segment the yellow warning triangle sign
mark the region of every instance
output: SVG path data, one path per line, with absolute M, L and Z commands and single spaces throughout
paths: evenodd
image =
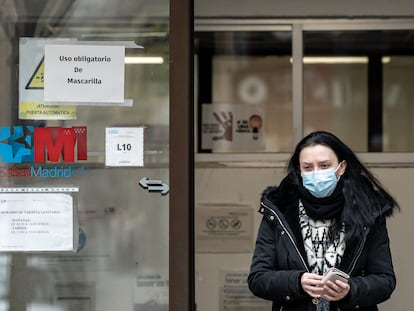
M 28 89 L 44 89 L 44 58 L 42 58 L 36 69 L 30 79 L 25 88 Z

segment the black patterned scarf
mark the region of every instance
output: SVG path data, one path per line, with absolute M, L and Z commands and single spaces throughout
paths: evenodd
M 307 257 L 307 261 L 311 272 L 321 275 L 325 274 L 329 268 L 339 266 L 343 256 L 346 246 L 344 238 L 345 234 L 344 229 L 344 225 L 341 225 L 339 232 L 332 240 L 330 237 L 330 232 L 332 232 L 332 228 L 335 224 L 336 219 L 314 219 L 310 217 L 301 201 L 299 201 L 299 216 L 301 232 L 303 237 L 305 252 Z M 317 306 L 317 311 L 322 311 L 329 310 L 329 304 L 326 300 L 321 299 Z
M 323 198 L 318 198 L 314 196 L 303 186 L 300 181 L 298 189 L 299 191 L 299 197 L 302 202 L 308 216 L 314 219 L 332 219 L 339 218 L 342 213 L 345 201 L 342 191 L 343 187 L 342 179 L 340 179 L 334 191 L 330 196 Z

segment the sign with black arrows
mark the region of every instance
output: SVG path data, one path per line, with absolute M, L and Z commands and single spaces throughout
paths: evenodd
M 169 186 L 165 183 L 164 183 L 160 180 L 151 180 L 147 177 L 143 177 L 139 182 L 139 184 L 143 189 L 147 189 L 150 192 L 160 192 L 161 195 L 167 195 L 169 192 Z

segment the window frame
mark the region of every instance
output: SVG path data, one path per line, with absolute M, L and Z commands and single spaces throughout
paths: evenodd
M 303 36 L 305 31 L 345 31 L 350 30 L 354 31 L 383 30 L 414 30 L 414 19 L 306 19 L 230 19 L 195 18 L 194 23 L 194 32 L 247 31 L 292 31 L 292 122 L 293 144 L 297 143 L 303 136 L 303 65 L 302 61 L 303 55 Z M 291 153 L 276 152 L 264 153 L 200 153 L 195 149 L 195 159 L 196 167 L 284 167 Z M 414 152 L 361 152 L 357 154 L 363 162 L 372 167 L 414 167 Z M 195 117 L 195 128 L 198 132 L 198 121 Z M 195 135 L 200 140 L 199 132 Z M 198 107 L 195 107 L 196 116 Z

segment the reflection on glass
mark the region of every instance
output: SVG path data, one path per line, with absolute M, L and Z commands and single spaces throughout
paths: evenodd
M 291 148 L 293 139 L 292 130 L 292 65 L 290 61 L 291 55 L 291 33 L 286 31 L 262 32 L 244 32 L 236 32 L 196 33 L 197 75 L 198 84 L 196 88 L 198 95 L 198 105 L 235 105 L 231 108 L 233 114 L 239 114 L 239 118 L 234 115 L 233 134 L 233 143 L 230 147 L 216 144 L 211 148 L 204 148 L 208 139 L 202 129 L 207 127 L 205 123 L 199 125 L 201 145 L 200 151 L 217 152 L 288 152 Z M 252 115 L 257 115 L 261 120 L 260 126 L 249 126 Z M 239 134 L 244 131 L 250 131 L 250 134 L 241 139 Z M 207 126 L 211 129 L 214 125 L 214 120 Z M 199 111 L 208 111 L 200 107 Z
M 411 103 L 413 95 L 411 83 L 414 76 L 412 56 L 414 48 L 414 41 L 411 30 L 376 30 L 364 31 L 355 30 L 351 31 L 304 31 L 304 134 L 316 129 L 332 131 L 349 143 L 357 152 L 414 152 L 414 144 L 410 138 L 414 132 L 413 111 Z
M 291 65 L 289 61 L 289 57 L 269 56 L 264 57 L 228 56 L 216 56 L 213 61 L 213 104 L 226 103 L 231 103 L 241 105 L 255 105 L 263 107 L 265 119 L 264 122 L 265 144 L 265 149 L 260 151 L 271 152 L 282 152 L 290 149 L 292 141 L 292 96 L 292 84 Z M 261 150 L 249 150 L 253 152 Z
M 304 132 L 308 133 L 315 130 L 326 130 L 334 133 L 341 137 L 343 140 L 352 142 L 353 148 L 360 152 L 367 151 L 366 147 L 367 135 L 367 85 L 366 81 L 367 73 L 367 68 L 366 64 L 360 63 L 323 63 L 319 62 L 314 64 L 304 64 Z
M 79 125 L 88 127 L 87 145 L 88 161 L 72 164 L 80 166 L 84 163 L 85 175 L 68 178 L 47 178 L 33 177 L 17 178 L 3 175 L 0 181 L 0 187 L 19 186 L 59 186 L 76 185 L 79 189 L 75 221 L 79 227 L 79 235 L 74 234 L 78 247 L 72 252 L 16 252 L 0 258 L 0 310 L 64 311 L 73 310 L 80 311 L 145 310 L 149 308 L 166 311 L 169 303 L 168 289 L 169 267 L 169 202 L 158 193 L 151 194 L 139 187 L 138 182 L 143 176 L 169 183 L 169 63 L 165 60 L 169 58 L 168 34 L 169 30 L 169 1 L 164 0 L 153 2 L 122 1 L 122 6 L 117 2 L 107 0 L 61 1 L 9 1 L 0 8 L 3 23 L 0 29 L 1 77 L 0 126 L 24 125 L 70 127 Z M 71 38 L 75 40 L 100 41 L 133 41 L 144 49 L 126 49 L 126 57 L 134 57 L 135 64 L 125 66 L 125 98 L 133 100 L 133 107 L 99 106 L 87 106 L 77 107 L 77 120 L 32 121 L 18 119 L 18 89 L 16 85 L 16 74 L 19 70 L 19 41 L 20 37 L 37 38 Z M 105 127 L 145 127 L 144 167 L 105 167 Z M 44 167 L 50 167 L 51 163 L 45 162 Z M 58 168 L 67 164 L 58 162 Z M 1 163 L 3 171 L 7 164 Z
M 384 101 L 383 108 L 384 140 L 384 152 L 414 152 L 414 142 L 413 138 L 414 132 L 414 90 L 413 86 L 414 76 L 414 56 L 394 56 L 389 58 L 389 62 L 384 67 L 383 73 L 384 75 L 383 85 L 384 83 L 383 96 Z
M 333 31 L 303 31 L 303 125 L 304 135 L 314 130 L 325 130 L 333 132 L 346 141 L 358 152 L 413 152 L 414 144 L 409 138 L 413 134 L 411 101 L 412 93 L 410 83 L 414 75 L 411 57 L 414 50 L 414 37 L 411 30 L 337 30 Z M 263 121 L 264 148 L 253 148 L 249 150 L 233 148 L 203 148 L 200 142 L 198 152 L 290 152 L 292 145 L 292 96 L 291 33 L 287 31 L 264 32 L 242 31 L 218 31 L 216 32 L 197 32 L 195 41 L 197 65 L 196 71 L 198 112 L 201 113 L 202 104 L 263 105 L 265 117 Z M 204 140 L 201 134 L 199 141 Z M 203 118 L 199 116 L 199 124 Z

